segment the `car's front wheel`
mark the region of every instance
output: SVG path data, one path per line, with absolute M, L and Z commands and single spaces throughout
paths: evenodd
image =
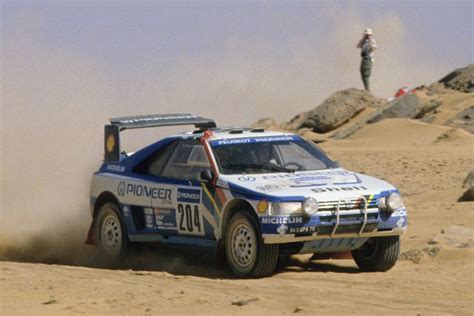
M 113 203 L 106 203 L 99 209 L 96 219 L 96 230 L 95 228 L 97 246 L 99 250 L 101 262 L 107 265 L 112 266 L 119 264 L 124 257 L 128 249 L 128 240 L 125 228 L 121 219 L 119 207 Z
M 371 238 L 359 248 L 352 251 L 352 256 L 359 267 L 362 271 L 383 272 L 392 268 L 398 259 L 400 248 L 400 236 L 390 236 L 388 237 L 381 237 Z
M 225 248 L 227 260 L 232 271 L 239 277 L 261 277 L 269 275 L 274 272 L 278 259 L 279 252 L 278 245 L 270 245 L 264 244 L 258 229 L 256 221 L 246 212 L 240 211 L 235 214 L 231 219 L 227 228 L 225 238 Z

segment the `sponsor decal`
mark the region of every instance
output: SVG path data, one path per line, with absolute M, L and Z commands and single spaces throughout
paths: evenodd
M 271 136 L 273 137 L 268 137 L 248 138 L 244 138 L 228 139 L 212 141 L 211 145 L 215 147 L 217 146 L 228 145 L 238 144 L 253 143 L 265 143 L 269 142 L 288 141 L 292 141 L 297 140 L 300 138 L 293 136 Z
M 179 202 L 183 202 L 200 204 L 201 198 L 201 190 L 197 189 L 192 189 L 178 188 L 177 191 L 177 201 Z
M 320 230 L 318 230 L 317 226 L 304 226 L 300 227 L 290 227 L 289 229 L 289 233 L 297 234 L 306 233 L 316 233 Z
M 301 217 L 297 217 L 291 216 L 293 217 L 262 217 L 261 220 L 262 224 L 299 224 L 303 223 L 303 218 Z
M 256 190 L 264 192 L 271 192 L 280 190 L 286 187 L 286 185 L 272 184 L 268 184 L 266 185 L 258 186 L 257 185 Z
M 281 225 L 277 228 L 277 232 L 282 236 L 287 232 L 288 228 L 286 225 L 283 224 Z
M 239 181 L 244 182 L 253 182 L 257 179 L 255 177 L 249 176 L 242 176 L 238 178 Z
M 405 221 L 406 220 L 402 217 L 399 217 L 401 218 L 397 221 L 397 225 L 400 229 L 402 227 Z
M 333 178 L 331 177 L 338 176 L 354 176 L 354 174 L 349 172 L 343 171 L 331 172 L 327 172 L 321 173 L 321 171 L 316 171 L 312 172 L 308 172 L 293 174 L 284 174 L 266 175 L 261 178 L 269 180 L 276 179 L 283 179 L 299 181 L 318 180 L 329 180 Z
M 125 166 L 115 165 L 108 165 L 106 169 L 110 171 L 120 172 L 124 172 L 125 170 Z
M 129 208 L 126 206 L 123 207 L 123 212 L 124 216 L 128 217 L 130 214 Z
M 154 187 L 144 184 L 136 184 L 128 183 L 121 181 L 118 185 L 118 196 L 132 195 L 138 197 L 149 197 L 154 199 L 171 200 L 172 189 Z
M 394 211 L 392 215 L 393 216 L 406 216 L 407 214 L 407 213 L 406 209 L 398 209 Z
M 114 135 L 110 134 L 107 138 L 106 144 L 106 148 L 108 153 L 112 152 L 115 146 L 115 139 Z
M 155 223 L 159 231 L 160 230 L 177 230 L 176 223 L 175 210 L 173 209 L 164 209 L 154 208 L 155 219 Z
M 153 219 L 152 215 L 145 215 L 145 219 L 146 221 L 145 226 L 148 228 L 153 228 Z
M 152 215 L 153 213 L 153 209 L 151 208 L 144 208 L 144 214 L 148 215 Z
M 120 181 L 122 182 L 119 182 L 118 187 L 118 195 L 120 196 L 124 196 L 125 194 L 126 185 L 124 181 Z
M 354 191 L 367 190 L 367 188 L 363 186 L 343 186 L 345 187 L 323 188 L 314 188 L 310 190 L 316 193 L 332 192 L 339 191 Z

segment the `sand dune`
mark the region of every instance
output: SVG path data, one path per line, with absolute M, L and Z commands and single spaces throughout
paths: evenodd
M 55 261 L 38 253 L 39 260 L 34 260 L 26 247 L 23 258 L 11 250 L 9 259 L 15 261 L 79 264 L 87 267 L 9 262 L 0 262 L 0 306 L 4 314 L 17 313 L 46 315 L 79 313 L 176 314 L 288 314 L 292 313 L 359 314 L 470 314 L 474 307 L 474 278 L 472 272 L 474 253 L 472 246 L 474 223 L 474 202 L 456 202 L 463 192 L 462 185 L 465 174 L 473 167 L 472 135 L 448 127 L 438 126 L 402 119 L 393 119 L 368 126 L 346 140 L 332 140 L 321 144 L 322 148 L 349 169 L 380 177 L 397 185 L 404 196 L 409 213 L 409 229 L 402 239 L 402 255 L 395 268 L 385 273 L 360 273 L 352 260 L 309 261 L 309 256 L 295 256 L 286 267 L 281 266 L 273 277 L 255 280 L 235 280 L 226 267 L 218 263 L 212 255 L 192 254 L 183 251 L 158 248 L 141 249 L 133 255 L 123 269 L 109 270 L 94 268 L 94 250 L 82 254 L 82 262 L 58 256 Z
M 371 124 L 364 124 L 347 138 L 338 140 L 331 137 L 337 131 L 353 126 L 377 111 L 368 107 L 337 130 L 324 134 L 318 134 L 308 129 L 299 129 L 301 134 L 320 143 L 321 148 L 348 169 L 384 179 L 399 187 L 410 215 L 408 232 L 402 236 L 402 253 L 396 267 L 385 273 L 360 273 L 353 260 L 331 260 L 311 261 L 309 256 L 293 256 L 287 265 L 281 265 L 272 277 L 254 280 L 236 280 L 225 265 L 217 261 L 213 254 L 205 254 L 159 247 L 137 247 L 120 270 L 101 269 L 97 264 L 95 248 L 83 244 L 87 228 L 82 221 L 54 217 L 55 221 L 47 225 L 48 229 L 33 234 L 23 231 L 24 227 L 8 227 L 9 236 L 0 230 L 0 314 L 68 315 L 77 313 L 94 314 L 251 314 L 375 314 L 410 314 L 425 315 L 472 314 L 474 307 L 474 202 L 459 202 L 465 175 L 474 168 L 474 136 L 465 130 L 444 125 L 449 119 L 473 105 L 473 94 L 453 91 L 437 87 L 436 93 L 428 89 L 418 90 L 417 95 L 425 104 L 434 101 L 442 103 L 428 116 L 415 120 L 404 118 L 387 119 Z M 22 215 L 29 224 L 34 223 L 36 214 L 30 209 Z M 261 122 L 279 128 L 274 121 L 267 120 Z M 41 224 L 50 219 L 42 218 Z
M 430 124 L 408 119 L 388 119 L 377 123 L 366 126 L 348 138 L 366 146 L 404 146 L 427 145 L 439 142 L 459 143 L 469 145 L 474 145 L 474 135 L 463 130 L 439 125 Z

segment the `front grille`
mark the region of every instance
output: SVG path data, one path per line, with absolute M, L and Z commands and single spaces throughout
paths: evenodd
M 339 219 L 339 220 L 342 225 L 344 221 L 363 221 L 364 219 L 364 215 L 362 214 L 340 214 Z M 336 215 L 329 215 L 327 216 L 320 216 L 320 221 L 322 222 L 335 223 L 336 221 Z M 367 214 L 367 219 L 370 220 L 377 220 L 378 218 L 378 213 L 369 213 L 371 214 Z
M 362 196 L 361 197 L 342 199 L 338 201 L 318 201 L 320 211 L 333 211 L 337 210 L 338 202 L 339 202 L 339 211 L 363 210 L 365 206 L 365 202 Z M 369 209 L 378 207 L 378 198 L 370 198 L 370 196 L 364 196 L 367 201 L 367 208 Z

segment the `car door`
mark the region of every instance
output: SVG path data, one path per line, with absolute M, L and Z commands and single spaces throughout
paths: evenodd
M 179 140 L 173 150 L 160 172 L 157 181 L 163 189 L 171 189 L 171 205 L 164 205 L 164 200 L 159 197 L 153 197 L 152 202 L 158 231 L 163 235 L 171 237 L 177 237 L 211 239 L 216 239 L 217 227 L 219 222 L 218 215 L 207 201 L 209 197 L 206 185 L 200 180 L 200 175 L 203 170 L 210 169 L 210 165 L 202 144 L 197 140 Z

